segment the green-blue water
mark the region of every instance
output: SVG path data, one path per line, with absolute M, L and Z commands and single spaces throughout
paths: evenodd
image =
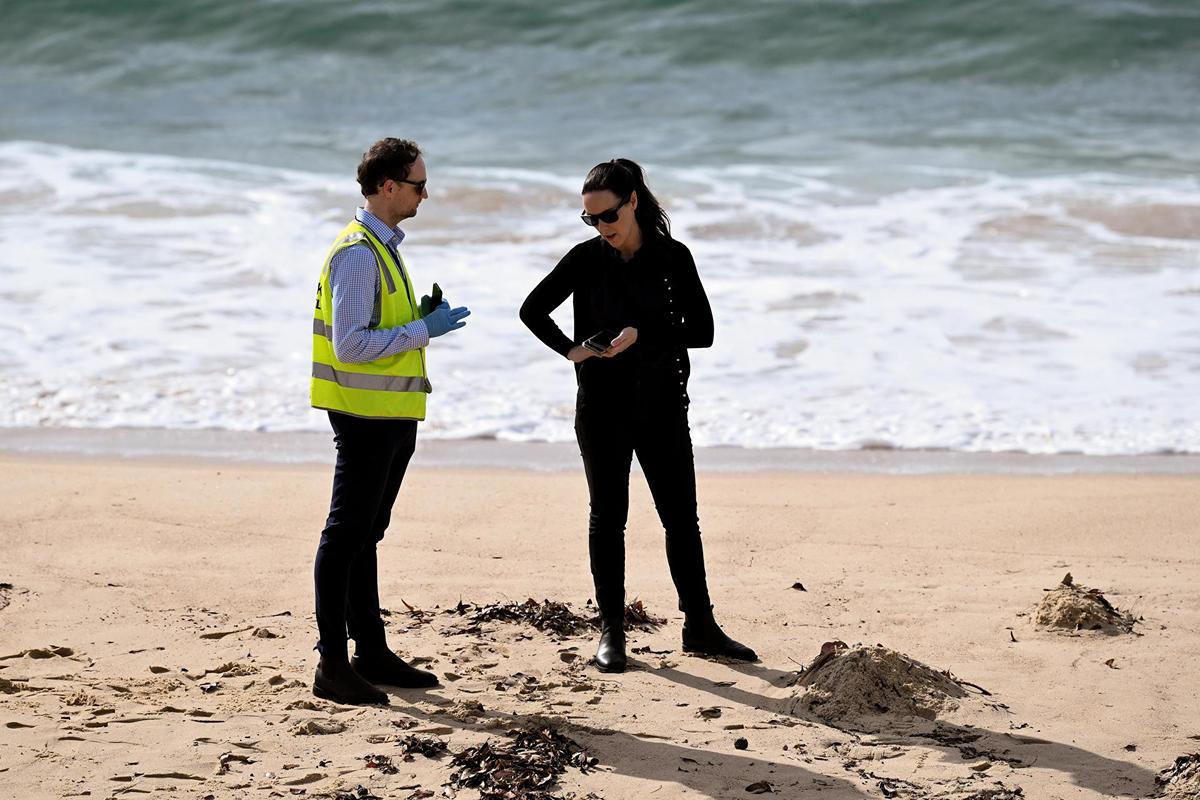
M 0 31 L 0 138 L 251 161 L 281 166 L 341 167 L 381 134 L 405 135 L 423 142 L 446 163 L 579 168 L 619 151 L 651 162 L 694 166 L 748 162 L 980 164 L 1017 170 L 1095 169 L 1157 173 L 1195 170 L 1200 162 L 1200 4 L 1179 0 L 962 0 L 810 0 L 732 4 L 718 0 L 671 2 L 326 2 L 322 0 L 212 0 L 208 2 L 5 0 Z

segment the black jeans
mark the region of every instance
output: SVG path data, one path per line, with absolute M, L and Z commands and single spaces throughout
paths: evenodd
M 615 410 L 615 404 L 592 404 L 581 395 L 577 403 L 575 427 L 590 492 L 589 553 L 597 604 L 603 616 L 616 619 L 623 617 L 625 597 L 625 556 L 624 537 L 629 505 L 629 483 L 632 455 L 636 452 L 666 534 L 666 552 L 671 575 L 679 597 L 679 609 L 689 615 L 706 612 L 710 606 L 698 518 L 694 461 L 686 406 L 677 398 L 640 404 L 637 411 Z
M 337 453 L 329 515 L 317 549 L 314 568 L 316 615 L 320 640 L 317 647 L 324 658 L 347 660 L 347 634 L 354 639 L 358 653 L 367 653 L 387 647 L 379 605 L 376 546 L 388 527 L 392 508 L 415 447 L 417 424 L 414 420 L 369 420 L 329 411 Z

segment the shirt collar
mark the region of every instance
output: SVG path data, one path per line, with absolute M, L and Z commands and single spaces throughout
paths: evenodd
M 403 240 L 406 234 L 398 227 L 390 227 L 366 209 L 361 207 L 356 210 L 355 219 L 365 226 L 383 242 L 392 247 L 397 247 Z

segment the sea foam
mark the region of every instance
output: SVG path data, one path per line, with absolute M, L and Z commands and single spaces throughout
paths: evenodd
M 1027 177 L 964 169 L 870 169 L 739 164 L 707 170 L 649 166 L 653 182 L 672 215 L 675 233 L 694 253 L 718 323 L 714 348 L 693 352 L 691 421 L 696 444 L 841 449 L 872 447 L 1103 453 L 1200 452 L 1200 424 L 1191 406 L 1200 394 L 1200 217 L 1194 178 L 1143 180 L 1109 174 Z M 329 241 L 361 200 L 351 179 L 341 176 L 216 161 L 86 150 L 29 142 L 0 142 L 0 295 L 4 300 L 0 425 L 324 430 L 327 422 L 307 406 L 311 314 L 317 275 Z M 424 435 L 562 441 L 572 438 L 574 384 L 571 367 L 526 332 L 516 313 L 526 294 L 572 245 L 592 234 L 577 218 L 579 176 L 534 170 L 445 168 L 430 164 L 430 198 L 406 224 L 405 253 L 420 292 L 437 280 L 452 302 L 473 308 L 467 329 L 434 341 L 428 352 L 434 391 Z M 571 332 L 569 302 L 555 318 Z

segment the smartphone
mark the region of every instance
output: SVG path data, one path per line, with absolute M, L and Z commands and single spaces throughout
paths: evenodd
M 586 349 L 597 354 L 601 354 L 608 350 L 611 346 L 611 342 L 620 334 L 610 329 L 606 329 L 595 334 L 584 341 L 581 345 Z
M 420 304 L 420 313 L 423 318 L 431 313 L 440 305 L 443 299 L 442 291 L 439 285 L 435 282 L 432 287 L 431 294 L 423 298 Z

